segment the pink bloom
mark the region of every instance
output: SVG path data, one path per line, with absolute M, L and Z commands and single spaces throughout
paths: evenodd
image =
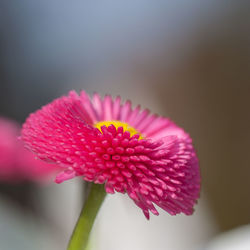
M 25 142 L 27 147 L 41 159 L 56 163 L 68 169 L 57 176 L 56 181 L 58 183 L 77 176 L 81 176 L 87 181 L 105 185 L 106 192 L 111 193 L 117 192 L 126 193 L 143 211 L 146 217 L 149 218 L 149 211 L 158 216 L 154 203 L 172 215 L 183 212 L 188 215 L 192 214 L 194 205 L 199 197 L 200 185 L 200 178 L 198 161 L 189 135 L 181 128 L 168 119 L 154 114 L 150 114 L 148 110 L 141 110 L 140 105 L 133 109 L 129 100 L 122 104 L 119 96 L 113 100 L 108 94 L 103 100 L 98 94 L 94 94 L 92 100 L 83 90 L 79 96 L 76 92 L 71 91 L 68 96 L 61 97 L 29 116 L 22 130 L 22 138 Z
M 20 136 L 20 128 L 16 122 L 4 118 L 0 118 L 0 180 L 6 182 L 17 182 L 26 180 L 35 181 L 42 181 L 44 180 L 53 174 L 55 174 L 57 168 L 54 165 L 48 164 L 40 160 L 35 159 L 34 154 L 24 148 L 22 140 L 18 140 L 18 136 Z

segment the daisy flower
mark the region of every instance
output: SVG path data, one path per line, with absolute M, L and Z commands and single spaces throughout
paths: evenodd
M 167 118 L 150 113 L 147 109 L 143 109 L 139 106 L 132 108 L 130 100 L 122 103 L 120 97 L 113 98 L 107 94 L 103 99 L 96 92 L 91 99 L 83 90 L 79 96 L 75 91 L 71 91 L 67 96 L 60 97 L 29 116 L 22 128 L 22 138 L 27 148 L 34 152 L 39 158 L 48 162 L 57 164 L 65 170 L 57 176 L 55 181 L 59 183 L 72 178 L 80 176 L 86 181 L 105 185 L 106 192 L 112 194 L 116 192 L 126 193 L 143 212 L 149 220 L 149 212 L 159 215 L 155 205 L 163 209 L 172 215 L 183 213 L 188 215 L 192 214 L 194 205 L 199 197 L 200 185 L 200 177 L 198 160 L 189 135 L 181 128 Z

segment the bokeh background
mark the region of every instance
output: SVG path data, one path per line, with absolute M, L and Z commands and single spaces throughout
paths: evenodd
M 172 217 L 162 212 L 159 217 L 154 217 L 148 222 L 128 198 L 122 195 L 111 196 L 106 200 L 96 223 L 92 239 L 93 250 L 142 250 L 242 249 L 250 249 L 250 182 L 250 111 L 250 1 L 208 1 L 182 0 L 144 1 L 140 0 L 128 1 L 95 1 L 37 0 L 9 1 L 1 0 L 0 5 L 0 115 L 16 120 L 21 124 L 30 113 L 59 96 L 65 94 L 71 89 L 84 90 L 91 94 L 95 91 L 105 94 L 120 95 L 125 99 L 130 99 L 135 105 L 139 103 L 157 113 L 169 117 L 189 132 L 193 139 L 200 161 L 202 177 L 202 193 L 194 215 L 190 217 L 180 216 Z M 82 193 L 83 183 L 77 179 L 57 186 L 52 180 L 42 184 L 27 182 L 13 184 L 0 181 L 0 249 L 37 250 L 43 249 L 54 250 L 65 249 L 69 237 L 79 213 L 83 198 Z

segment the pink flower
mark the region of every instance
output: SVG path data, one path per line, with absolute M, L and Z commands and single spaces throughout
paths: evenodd
M 24 148 L 22 140 L 18 140 L 18 136 L 20 136 L 20 127 L 16 122 L 0 117 L 0 180 L 6 182 L 18 182 L 27 180 L 32 181 L 43 181 L 52 175 L 56 173 L 57 167 L 53 166 L 55 165 L 48 164 L 40 160 L 35 159 L 34 154 Z
M 150 114 L 148 110 L 141 110 L 140 105 L 133 109 L 129 100 L 122 104 L 119 96 L 113 100 L 109 94 L 102 99 L 98 94 L 94 94 L 92 100 L 83 90 L 79 96 L 76 92 L 71 91 L 68 96 L 61 97 L 29 116 L 22 130 L 22 137 L 27 147 L 41 159 L 56 163 L 68 169 L 57 176 L 56 181 L 58 183 L 77 176 L 81 176 L 87 181 L 105 185 L 106 192 L 111 194 L 115 192 L 127 193 L 132 200 L 142 209 L 146 217 L 149 218 L 149 211 L 158 216 L 154 203 L 172 215 L 183 212 L 188 215 L 192 214 L 194 205 L 199 197 L 200 183 L 199 164 L 189 135 L 181 128 L 168 119 L 154 114 Z

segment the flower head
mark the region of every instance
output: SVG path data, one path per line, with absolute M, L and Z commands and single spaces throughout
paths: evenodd
M 20 140 L 18 140 L 18 136 L 20 136 L 20 129 L 19 125 L 15 122 L 5 118 L 0 117 L 0 180 L 4 182 L 18 182 L 27 180 L 32 181 L 42 181 L 52 175 L 56 173 L 56 169 L 57 169 L 54 165 L 48 164 L 40 160 L 35 159 L 34 154 L 24 148 L 23 142 Z
M 198 161 L 189 135 L 182 129 L 166 118 L 152 114 L 147 110 L 141 110 L 140 105 L 133 109 L 130 102 L 121 103 L 120 96 L 113 99 L 108 95 L 102 99 L 98 94 L 94 94 L 92 100 L 83 90 L 79 96 L 76 92 L 71 91 L 68 96 L 64 96 L 55 100 L 29 116 L 22 128 L 22 137 L 27 147 L 41 159 L 56 163 L 62 167 L 67 169 L 56 177 L 56 183 L 81 175 L 84 180 L 100 184 L 105 184 L 105 189 L 107 193 L 119 192 L 128 194 L 131 199 L 142 209 L 146 217 L 149 218 L 149 211 L 158 216 L 154 203 L 172 215 L 180 213 L 192 214 L 194 205 L 199 196 L 200 184 L 200 178 Z

